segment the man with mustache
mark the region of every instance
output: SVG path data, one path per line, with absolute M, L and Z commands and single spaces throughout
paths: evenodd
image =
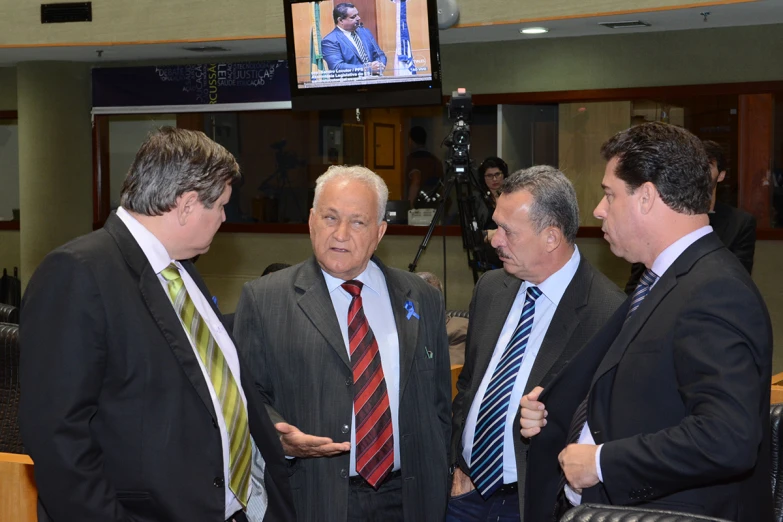
M 558 490 L 556 474 L 548 480 L 542 480 L 527 466 L 528 450 L 517 432 L 520 398 L 535 386 L 547 386 L 552 377 L 562 370 L 621 303 L 624 297 L 618 288 L 584 259 L 575 244 L 579 214 L 574 188 L 564 174 L 552 167 L 536 166 L 517 172 L 503 182 L 493 218 L 498 227 L 491 243 L 496 249 L 505 269 L 488 272 L 478 281 L 470 307 L 470 322 L 463 370 L 457 382 L 458 394 L 453 404 L 452 457 L 455 467 L 446 521 L 484 521 L 491 514 L 501 516 L 503 520 L 522 519 L 532 521 L 544 520 L 551 514 Z M 540 449 L 540 457 L 557 470 L 557 454 L 563 445 Z

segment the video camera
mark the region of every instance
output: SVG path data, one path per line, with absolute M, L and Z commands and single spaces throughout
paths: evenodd
M 470 128 L 469 124 L 472 120 L 472 97 L 463 87 L 453 92 L 448 107 L 448 117 L 454 124 L 451 132 L 447 137 L 445 141 L 445 145 L 450 148 L 450 153 L 447 159 L 451 162 L 457 175 L 465 174 L 468 169 L 470 162 L 470 157 L 469 153 L 470 145 Z

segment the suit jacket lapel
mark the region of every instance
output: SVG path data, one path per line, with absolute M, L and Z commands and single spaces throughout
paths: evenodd
M 587 290 L 591 284 L 592 276 L 584 257 L 581 257 L 577 270 L 562 297 L 555 312 L 535 360 L 526 384 L 524 388 L 525 395 L 534 387 L 539 385 L 560 357 L 580 322 L 580 310 L 587 305 L 589 296 Z
M 677 279 L 691 270 L 694 264 L 703 256 L 723 246 L 720 240 L 713 232 L 699 239 L 685 250 L 664 273 L 630 319 L 624 323 L 618 334 L 598 368 L 594 376 L 592 386 L 596 383 L 598 379 L 619 363 L 628 347 L 638 333 L 658 306 L 668 294 L 677 284 Z M 628 310 L 628 302 L 622 308 Z
M 484 323 L 486 326 L 478 340 L 478 353 L 475 368 L 473 375 L 482 377 L 486 373 L 499 338 L 520 288 L 522 284 L 522 280 L 505 273 L 502 286 L 492 297 L 487 316 L 488 320 Z M 474 378 L 472 384 L 472 395 L 474 398 L 482 379 Z
M 372 259 L 383 272 L 386 281 L 398 336 L 400 369 L 400 379 L 399 394 L 402 395 L 411 373 L 420 330 L 421 312 L 420 303 L 411 296 L 412 289 L 407 282 L 385 266 L 375 255 Z M 419 314 L 419 319 L 413 316 L 409 317 L 405 306 L 407 302 L 411 303 L 415 312 Z
M 338 38 L 341 38 L 344 44 L 348 46 L 348 47 L 356 56 L 361 63 L 361 56 L 357 48 L 351 38 L 346 35 L 339 29 L 335 29 L 338 33 Z M 357 36 L 359 36 L 359 40 L 364 44 L 363 40 L 357 31 Z
M 311 259 L 303 264 L 295 282 L 295 287 L 302 293 L 298 301 L 299 306 L 315 327 L 321 334 L 350 371 L 352 369 L 347 350 L 323 275 L 315 257 L 311 257 Z
M 129 267 L 139 275 L 139 289 L 152 317 L 168 342 L 171 349 L 193 387 L 212 416 L 216 415 L 204 376 L 191 344 L 171 303 L 141 248 L 119 218 L 112 213 L 103 227 L 113 236 Z

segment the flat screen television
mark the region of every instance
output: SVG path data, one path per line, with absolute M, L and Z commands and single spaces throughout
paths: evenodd
M 349 3 L 338 0 L 284 0 L 287 48 L 292 105 L 294 110 L 310 110 L 412 105 L 440 104 L 442 100 L 436 0 L 353 0 Z

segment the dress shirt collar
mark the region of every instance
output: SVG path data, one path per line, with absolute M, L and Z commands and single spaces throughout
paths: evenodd
M 338 28 L 346 37 L 351 38 L 353 37 L 351 36 L 353 32 L 344 30 L 344 29 L 338 26 L 337 28 Z M 358 37 L 358 32 L 357 35 Z
M 571 257 L 564 266 L 537 286 L 548 300 L 556 306 L 558 306 L 561 299 L 577 270 L 580 262 L 580 253 L 578 247 L 574 244 L 574 251 Z M 535 286 L 528 282 L 523 290 L 526 291 L 528 286 Z
M 164 269 L 171 264 L 173 260 L 160 240 L 145 227 L 128 212 L 123 207 L 119 207 L 116 212 L 117 216 L 121 219 L 144 253 L 153 269 L 157 275 Z M 175 264 L 181 269 L 179 263 Z
M 353 280 L 361 281 L 364 285 L 363 290 L 368 289 L 377 295 L 381 295 L 381 290 L 385 279 L 382 271 L 371 259 L 364 271 Z M 330 295 L 336 290 L 342 289 L 341 285 L 346 281 L 334 277 L 322 270 L 326 283 Z
M 655 260 L 652 266 L 652 271 L 660 278 L 684 251 L 699 239 L 713 231 L 712 227 L 708 225 L 696 230 L 682 237 L 663 250 Z

